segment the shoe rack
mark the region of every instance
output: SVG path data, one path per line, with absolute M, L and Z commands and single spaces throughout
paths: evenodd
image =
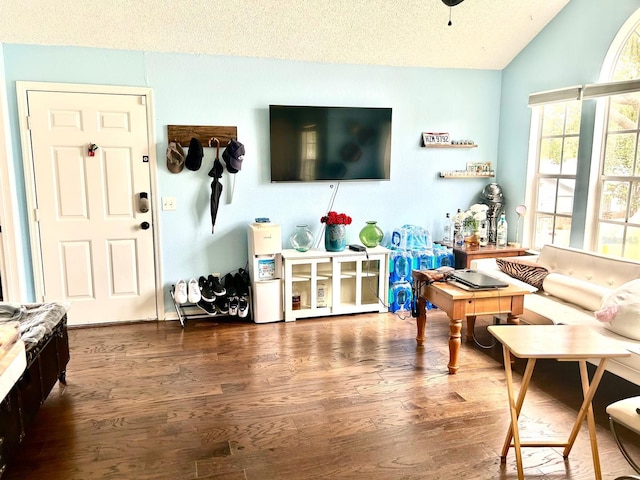
M 204 312 L 194 303 L 187 302 L 180 304 L 175 299 L 175 285 L 172 283 L 170 290 L 171 297 L 174 307 L 182 328 L 184 328 L 188 319 L 205 318 L 209 319 L 224 318 L 236 318 L 242 321 L 249 321 L 252 317 L 252 311 L 251 290 L 249 290 L 248 303 L 249 301 L 249 310 L 246 318 L 235 315 L 221 313 L 217 313 L 214 315 L 210 315 Z
M 178 303 L 175 299 L 175 285 L 171 285 L 170 292 L 173 304 L 182 328 L 184 328 L 188 318 L 215 318 L 217 316 L 208 315 L 201 310 L 196 304 L 187 302 L 182 304 Z

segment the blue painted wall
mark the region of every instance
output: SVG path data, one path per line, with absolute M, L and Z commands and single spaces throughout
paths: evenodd
M 247 224 L 264 215 L 282 226 L 283 239 L 288 239 L 297 223 L 307 223 L 318 236 L 321 230 L 319 219 L 326 212 L 333 189 L 328 183 L 298 184 L 271 184 L 269 180 L 269 143 L 268 104 L 392 107 L 393 115 L 390 182 L 341 183 L 333 209 L 351 214 L 354 223 L 348 230 L 349 242 L 355 242 L 366 220 L 377 220 L 386 233 L 407 223 L 422 225 L 439 237 L 444 213 L 469 206 L 487 183 L 487 179 L 443 180 L 437 177 L 442 169 L 464 169 L 467 162 L 496 161 L 501 82 L 500 71 L 407 68 L 325 64 L 244 58 L 17 45 L 3 45 L 16 171 L 22 199 L 24 192 L 16 104 L 15 81 L 33 81 L 140 86 L 153 88 L 158 160 L 159 196 L 176 196 L 178 209 L 174 212 L 160 212 L 160 233 L 165 293 L 175 280 L 215 272 L 225 273 L 245 266 L 247 259 Z M 231 180 L 227 173 L 223 179 L 224 189 L 215 232 L 212 236 L 208 206 L 211 180 L 207 175 L 214 153 L 207 148 L 201 170 L 170 174 L 166 168 L 165 155 L 168 125 L 235 125 L 247 152 L 243 168 L 237 175 L 234 199 L 230 202 Z M 421 149 L 420 136 L 422 131 L 447 131 L 455 138 L 475 140 L 480 147 L 472 149 Z M 26 212 L 22 204 L 24 244 L 28 252 Z M 30 270 L 30 259 L 25 259 L 25 269 Z
M 334 207 L 354 217 L 348 240 L 356 243 L 359 230 L 368 219 L 375 219 L 387 233 L 406 223 L 423 225 L 439 238 L 443 214 L 470 205 L 488 180 L 439 180 L 438 171 L 465 168 L 466 162 L 497 161 L 497 180 L 504 188 L 508 209 L 523 201 L 530 118 L 527 102 L 529 93 L 597 81 L 604 56 L 622 23 L 638 8 L 638 0 L 574 0 L 502 71 L 389 67 L 325 64 L 260 59 L 2 44 L 16 173 L 20 199 L 25 201 L 14 83 L 19 80 L 151 87 L 154 95 L 159 187 L 159 196 L 177 196 L 176 212 L 161 212 L 160 233 L 165 290 L 178 279 L 214 272 L 224 273 L 245 266 L 247 259 L 246 225 L 259 216 L 267 216 L 282 226 L 283 239 L 287 239 L 297 223 L 308 223 L 316 233 L 320 232 L 319 218 L 326 210 L 333 190 L 329 184 L 270 184 L 269 176 L 268 105 L 272 103 L 347 106 L 380 106 L 393 108 L 391 182 L 341 183 Z M 208 149 L 200 172 L 168 173 L 164 159 L 168 124 L 237 125 L 239 140 L 245 144 L 247 153 L 242 172 L 238 173 L 233 203 L 229 200 L 230 178 L 225 174 L 223 200 L 218 216 L 216 234 L 212 236 L 208 209 L 209 186 L 208 167 L 214 158 Z M 473 138 L 480 147 L 463 151 L 420 148 L 421 131 L 449 131 L 453 138 Z M 24 251 L 29 252 L 25 206 L 21 204 Z M 30 273 L 30 258 L 24 258 L 25 270 Z

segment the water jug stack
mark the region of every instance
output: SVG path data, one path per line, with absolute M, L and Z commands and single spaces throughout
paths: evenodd
M 389 300 L 389 308 L 391 312 L 403 311 L 410 312 L 412 301 L 413 270 L 434 268 L 436 262 L 433 247 L 432 237 L 429 231 L 422 227 L 414 225 L 403 225 L 401 228 L 394 230 L 391 237 L 389 269 L 390 275 Z

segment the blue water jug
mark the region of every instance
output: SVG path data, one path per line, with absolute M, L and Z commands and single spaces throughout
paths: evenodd
M 406 311 L 411 311 L 412 293 L 410 282 L 397 282 L 391 284 L 389 292 L 389 312 Z
M 410 281 L 412 268 L 412 259 L 409 252 L 401 251 L 391 253 L 390 268 L 390 283 L 405 281 Z

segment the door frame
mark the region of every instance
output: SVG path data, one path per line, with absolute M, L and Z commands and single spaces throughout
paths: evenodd
M 144 98 L 147 112 L 147 130 L 151 197 L 153 226 L 152 230 L 154 251 L 155 292 L 156 315 L 158 320 L 164 317 L 164 296 L 162 292 L 161 250 L 160 246 L 158 202 L 156 197 L 159 190 L 158 186 L 156 145 L 153 102 L 153 93 L 151 88 L 143 87 L 127 87 L 86 84 L 75 84 L 17 81 L 16 86 L 20 136 L 21 141 L 29 231 L 36 302 L 44 301 L 44 275 L 42 267 L 42 262 L 39 227 L 35 212 L 37 205 L 35 187 L 35 176 L 31 145 L 31 137 L 29 129 L 27 91 L 37 91 L 63 93 L 84 93 L 118 95 L 136 95 Z
M 0 280 L 2 288 L 4 302 L 25 302 L 26 296 L 23 289 L 25 280 L 22 269 L 18 267 L 19 259 L 23 259 L 22 251 L 19 247 L 18 238 L 16 231 L 17 214 L 16 209 L 18 204 L 15 186 L 15 178 L 13 158 L 10 136 L 8 106 L 4 76 L 0 76 L 0 209 L 0 226 L 2 230 L 0 234 Z M 3 67 L 0 63 L 0 73 Z

